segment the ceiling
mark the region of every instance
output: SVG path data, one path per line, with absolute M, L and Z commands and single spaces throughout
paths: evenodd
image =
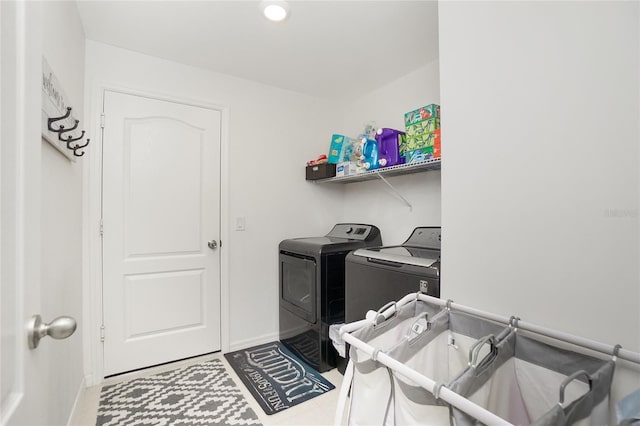
M 198 67 L 320 97 L 347 99 L 372 91 L 438 58 L 437 1 L 418 1 L 323 1 L 290 0 L 290 17 L 282 23 L 270 22 L 262 16 L 258 1 L 230 1 L 78 1 L 78 7 L 87 38 L 93 40 Z

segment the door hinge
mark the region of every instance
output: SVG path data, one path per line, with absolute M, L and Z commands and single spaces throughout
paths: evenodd
M 101 113 L 100 116 L 100 127 L 104 129 L 105 127 L 105 113 Z
M 103 225 L 103 221 L 101 218 L 99 226 L 99 230 L 100 236 L 103 236 L 104 229 Z
M 105 341 L 105 326 L 103 325 L 101 325 L 100 330 L 100 341 L 103 342 Z

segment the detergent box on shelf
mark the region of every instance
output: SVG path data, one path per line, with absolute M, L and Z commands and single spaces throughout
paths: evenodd
M 425 147 L 417 150 L 409 151 L 405 153 L 405 160 L 406 164 L 416 163 L 429 160 L 434 158 L 433 147 Z
M 434 132 L 425 134 L 412 138 L 408 138 L 406 143 L 402 150 L 402 154 L 407 164 L 428 160 L 434 158 L 441 158 L 441 151 L 440 128 Z
M 435 104 L 431 104 L 409 112 L 405 114 L 405 128 L 407 137 L 404 146 L 401 146 L 401 153 L 405 159 L 405 163 L 424 161 L 433 158 L 440 158 L 440 138 L 441 134 L 440 127 L 440 106 Z
M 406 126 L 406 131 L 407 137 L 412 137 L 426 133 L 434 132 L 436 130 L 440 128 L 440 117 L 434 117 L 412 124 Z
M 407 137 L 405 145 L 403 148 L 403 152 L 413 151 L 419 149 L 426 147 L 431 147 L 437 144 L 440 145 L 441 131 L 440 129 L 435 130 L 435 131 L 418 135 L 417 136 Z
M 439 147 L 431 146 L 432 147 L 427 147 L 416 150 L 410 151 L 405 154 L 405 158 L 406 164 L 410 164 L 434 159 L 441 158 L 440 149 Z
M 328 157 L 328 162 L 334 164 L 340 163 L 341 162 L 348 161 L 351 156 L 351 152 L 356 141 L 356 140 L 347 136 L 342 135 L 338 134 L 332 134 L 331 142 Z
M 440 106 L 435 104 L 431 104 L 406 113 L 404 114 L 405 128 L 416 123 L 433 118 L 440 118 Z

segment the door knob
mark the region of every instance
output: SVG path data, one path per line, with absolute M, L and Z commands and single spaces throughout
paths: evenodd
M 40 339 L 46 336 L 49 336 L 55 339 L 64 339 L 70 336 L 75 332 L 77 325 L 76 321 L 74 318 L 67 316 L 62 316 L 55 319 L 49 323 L 43 323 L 40 315 L 34 315 L 28 325 L 28 342 L 30 350 L 38 347 Z
M 212 240 L 208 242 L 208 247 L 213 250 L 214 249 L 216 249 L 218 245 L 216 240 Z

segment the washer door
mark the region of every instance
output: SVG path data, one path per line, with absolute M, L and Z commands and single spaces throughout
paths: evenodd
M 314 258 L 307 257 L 290 253 L 280 252 L 280 302 L 283 307 L 299 317 L 311 323 L 316 323 L 316 262 Z

